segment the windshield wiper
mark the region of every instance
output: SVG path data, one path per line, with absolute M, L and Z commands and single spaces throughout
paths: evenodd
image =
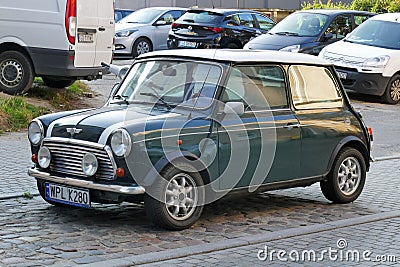
M 295 36 L 299 36 L 299 34 L 294 32 L 291 32 L 285 31 L 283 32 L 277 32 L 274 34 L 282 35 Z
M 123 103 L 128 105 L 129 103 L 128 99 L 127 101 L 128 96 L 120 95 L 116 95 L 112 98 L 115 99 L 119 100 L 121 101 L 113 102 L 114 103 Z
M 192 19 L 183 19 L 183 21 L 194 23 L 195 21 Z
M 163 99 L 163 97 L 154 93 L 140 93 L 140 95 L 149 96 L 151 96 L 157 98 L 157 101 L 159 101 L 163 103 L 167 108 L 169 111 L 172 107 L 168 102 Z

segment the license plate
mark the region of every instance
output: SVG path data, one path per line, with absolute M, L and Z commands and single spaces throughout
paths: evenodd
M 46 199 L 52 201 L 70 205 L 88 208 L 90 207 L 90 199 L 89 190 L 85 189 L 80 189 L 54 184 L 49 183 L 45 183 L 45 187 Z
M 337 71 L 338 77 L 341 79 L 347 79 L 347 73 Z
M 89 33 L 78 33 L 78 43 L 93 43 L 94 37 L 94 35 Z
M 196 42 L 183 41 L 179 41 L 178 43 L 178 47 L 196 48 L 197 44 Z

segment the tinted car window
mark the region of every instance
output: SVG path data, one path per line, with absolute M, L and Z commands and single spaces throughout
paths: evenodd
M 363 23 L 364 22 L 369 18 L 372 16 L 362 15 L 354 15 L 354 20 L 356 27 Z
M 346 35 L 352 31 L 352 20 L 351 15 L 338 15 L 327 28 L 327 32 L 329 32 L 333 34 L 333 38 L 340 39 L 344 38 Z
M 253 110 L 261 110 L 288 107 L 284 78 L 283 70 L 277 66 L 239 66 L 234 68 L 233 67 L 229 76 L 225 92 L 222 98 L 222 102 L 235 101 L 244 101 L 245 106 L 249 107 Z
M 242 14 L 238 14 L 240 21 L 240 25 L 247 27 L 255 27 L 255 23 L 252 15 L 248 13 L 240 13 Z
M 321 14 L 316 14 L 303 12 L 301 13 L 293 13 L 280 23 L 279 23 L 272 29 L 271 29 L 270 33 L 277 34 L 290 34 L 302 36 L 318 36 L 322 29 L 326 23 L 328 16 Z
M 331 73 L 327 68 L 311 66 L 291 66 L 289 69 L 289 78 L 293 101 L 296 108 L 298 109 L 321 108 L 333 108 L 342 106 L 342 98 L 339 89 L 335 83 Z M 318 80 L 314 78 L 318 76 Z
M 178 20 L 192 23 L 205 24 L 203 23 L 210 24 L 217 24 L 222 20 L 223 16 L 223 15 L 217 13 L 206 11 L 188 11 Z
M 275 24 L 272 20 L 267 17 L 263 16 L 259 14 L 255 14 L 257 20 L 259 25 L 259 28 L 263 30 L 267 30 L 267 31 L 271 29 Z
M 180 17 L 182 13 L 180 12 L 182 11 L 170 11 L 166 13 L 159 19 L 163 21 L 164 21 L 168 24 L 172 24 L 172 22 L 173 22 Z

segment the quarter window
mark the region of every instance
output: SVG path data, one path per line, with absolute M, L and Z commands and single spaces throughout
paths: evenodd
M 241 13 L 243 14 L 238 14 L 238 15 L 240 19 L 240 25 L 247 27 L 255 27 L 255 25 L 254 20 L 252 15 L 248 13 Z
M 258 21 L 260 29 L 268 31 L 269 30 L 274 26 L 274 22 L 270 19 L 267 17 L 263 16 L 259 14 L 255 14 L 256 18 Z
M 291 66 L 289 69 L 289 78 L 294 106 L 298 109 L 325 108 L 335 108 L 342 107 L 342 98 L 339 90 L 330 71 L 326 67 L 306 66 Z

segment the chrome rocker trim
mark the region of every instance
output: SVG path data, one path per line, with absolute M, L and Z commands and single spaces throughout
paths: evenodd
M 36 178 L 51 182 L 83 188 L 111 192 L 118 193 L 126 195 L 137 195 L 145 193 L 145 188 L 139 185 L 135 186 L 128 186 L 112 185 L 98 184 L 91 181 L 88 181 L 70 178 L 65 178 L 51 175 L 45 172 L 39 171 L 33 168 L 28 170 L 28 175 L 32 176 Z

